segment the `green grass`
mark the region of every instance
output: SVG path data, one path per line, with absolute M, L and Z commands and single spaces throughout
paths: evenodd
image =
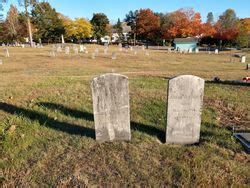
M 230 85 L 207 83 L 205 87 L 204 106 L 202 114 L 201 136 L 199 144 L 188 146 L 165 145 L 166 113 L 166 103 L 167 79 L 162 76 L 169 76 L 175 72 L 185 73 L 184 68 L 169 67 L 172 73 L 167 73 L 164 67 L 158 68 L 163 69 L 163 73 L 145 75 L 135 74 L 129 75 L 130 87 L 131 122 L 132 138 L 131 142 L 98 143 L 95 138 L 91 91 L 90 87 L 91 77 L 102 72 L 108 72 L 112 67 L 118 70 L 122 67 L 121 62 L 110 63 L 106 62 L 93 62 L 87 70 L 88 65 L 81 66 L 75 62 L 76 68 L 66 64 L 66 68 L 56 64 L 52 64 L 44 70 L 42 65 L 40 65 L 37 56 L 33 57 L 34 64 L 22 62 L 23 68 L 13 59 L 15 66 L 10 64 L 0 68 L 2 80 L 0 90 L 0 175 L 0 185 L 9 186 L 43 186 L 112 185 L 169 186 L 183 186 L 187 187 L 204 186 L 249 186 L 250 169 L 249 164 L 249 156 L 241 145 L 232 135 L 232 125 L 241 126 L 242 129 L 249 129 L 249 120 L 250 86 Z M 128 71 L 136 69 L 155 69 L 163 62 L 164 56 L 155 57 L 151 54 L 150 61 L 157 57 L 160 64 L 142 63 L 142 68 L 136 64 L 128 64 L 124 65 Z M 237 72 L 227 73 L 223 72 L 219 73 L 230 79 L 237 79 Z M 206 77 L 207 73 L 199 72 L 201 67 L 192 71 Z M 190 56 L 184 56 L 180 62 L 189 61 Z M 136 57 L 132 56 L 125 61 L 132 61 Z M 51 61 L 43 56 L 41 61 Z M 208 61 L 204 55 L 200 55 L 204 61 Z M 142 61 L 144 57 L 139 56 L 137 61 Z M 21 55 L 17 57 L 21 62 L 22 53 L 18 51 Z M 12 126 L 15 125 L 15 131 L 10 131 Z M 27 69 L 31 67 L 36 73 Z M 216 61 L 226 57 L 221 56 Z

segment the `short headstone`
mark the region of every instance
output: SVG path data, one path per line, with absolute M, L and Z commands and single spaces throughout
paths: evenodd
M 188 53 L 192 53 L 193 52 L 192 48 L 189 48 L 188 51 Z
M 199 53 L 199 48 L 196 48 L 195 51 L 196 54 Z
M 23 44 L 20 45 L 22 46 L 20 47 L 25 48 L 25 45 Z
M 219 50 L 217 49 L 215 49 L 215 54 L 219 54 Z
M 171 53 L 171 48 L 168 48 L 168 52 Z
M 142 50 L 144 51 L 145 50 L 145 46 L 143 44 L 142 46 Z
M 58 45 L 56 50 L 59 54 L 59 52 L 62 52 L 62 48 L 59 44 L 59 47 Z
M 70 54 L 70 49 L 67 45 L 65 48 L 65 54 L 68 55 Z
M 4 50 L 5 56 L 6 58 L 10 57 L 9 51 L 6 47 Z
M 190 75 L 182 75 L 184 76 L 179 76 L 170 80 L 168 88 L 168 96 L 167 119 L 166 143 L 179 144 L 193 144 L 199 142 L 200 134 L 201 114 L 203 101 L 204 89 L 204 85 L 205 81 L 198 77 Z
M 1 58 L 0 60 L 0 65 L 4 64 L 3 63 L 3 60 Z
M 117 59 L 117 55 L 116 52 L 113 52 L 112 54 L 112 58 L 111 56 L 112 60 L 116 60 Z
M 80 45 L 80 49 L 79 52 L 82 53 L 85 51 L 84 48 L 84 46 L 82 45 Z
M 241 59 L 241 63 L 245 63 L 246 61 L 246 56 L 242 56 Z
M 131 140 L 130 121 L 129 95 L 129 86 L 128 77 L 118 74 L 110 73 L 112 74 L 108 74 L 102 75 L 93 79 L 92 84 L 93 109 L 94 113 L 95 128 L 96 136 L 96 140 L 101 141 L 126 140 Z

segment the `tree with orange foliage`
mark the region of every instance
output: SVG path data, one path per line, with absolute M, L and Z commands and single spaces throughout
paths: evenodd
M 138 15 L 137 14 L 136 25 L 136 29 L 137 33 L 140 38 L 153 39 L 158 31 L 159 31 L 160 24 L 160 20 L 159 17 L 154 14 L 152 10 L 148 9 L 140 9 Z
M 168 39 L 178 37 L 186 37 L 199 36 L 202 34 L 203 30 L 200 13 L 196 12 L 192 9 L 181 9 L 174 12 L 170 13 L 165 16 L 166 22 L 165 20 L 165 24 L 163 24 L 162 31 L 163 37 L 164 39 Z

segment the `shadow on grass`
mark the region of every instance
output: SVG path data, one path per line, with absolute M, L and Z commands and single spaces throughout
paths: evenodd
M 10 114 L 17 115 L 21 115 L 26 117 L 30 119 L 31 120 L 40 122 L 38 123 L 47 127 L 52 128 L 56 130 L 68 133 L 68 134 L 77 135 L 89 137 L 95 139 L 95 133 L 94 129 L 90 128 L 84 127 L 77 125 L 64 122 L 61 122 L 57 120 L 55 120 L 42 113 L 37 112 L 19 107 L 9 104 L 0 102 L 0 110 L 2 110 Z
M 139 123 L 135 122 L 131 122 L 131 129 L 137 131 L 145 133 L 151 136 L 156 136 L 160 141 L 164 143 L 165 141 L 165 132 L 157 128 L 152 126 Z
M 69 116 L 76 118 L 82 118 L 86 120 L 93 121 L 94 121 L 94 118 L 92 113 L 86 112 L 81 111 L 69 108 L 66 107 L 60 104 L 50 103 L 44 102 L 40 102 L 42 103 L 37 103 L 37 105 L 45 107 L 52 110 L 57 110 L 64 114 L 64 115 Z M 135 122 L 131 122 L 131 129 L 133 130 L 142 132 L 147 134 L 151 136 L 156 136 L 160 141 L 164 142 L 165 140 L 165 132 L 152 126 L 139 123 Z
M 92 113 L 80 111 L 78 110 L 68 108 L 60 104 L 51 103 L 45 102 L 40 102 L 42 103 L 37 103 L 38 106 L 42 106 L 49 109 L 53 110 L 57 110 L 64 114 L 64 115 L 73 117 L 78 118 L 82 118 L 89 121 L 94 121 L 94 118 Z

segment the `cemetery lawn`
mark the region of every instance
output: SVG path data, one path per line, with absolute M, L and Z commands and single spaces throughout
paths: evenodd
M 200 54 L 169 54 L 165 51 L 159 50 L 149 50 L 149 56 L 144 56 L 145 52 L 139 51 L 136 57 L 132 52 L 118 52 L 117 47 L 111 47 L 108 56 L 103 54 L 103 46 L 90 45 L 88 54 L 66 56 L 62 53 L 53 58 L 48 56 L 50 47 L 46 47 L 42 49 L 16 48 L 9 48 L 10 58 L 4 58 L 0 46 L 0 57 L 4 63 L 0 67 L 0 186 L 28 185 L 33 186 L 43 185 L 47 186 L 108 185 L 144 185 L 194 186 L 249 186 L 250 169 L 249 162 L 250 158 L 242 146 L 233 136 L 233 126 L 238 130 L 249 130 L 250 126 L 250 89 L 249 85 L 206 83 L 202 119 L 200 144 L 185 146 L 165 145 L 167 80 L 171 77 L 183 74 L 191 74 L 210 80 L 217 75 L 223 80 L 238 80 L 249 75 L 249 71 L 244 70 L 246 65 L 238 62 L 238 59 L 233 59 L 234 63 L 229 63 L 230 58 L 227 52 L 218 55 Z M 92 99 L 90 84 L 93 77 L 107 72 L 115 72 L 129 76 L 132 142 L 124 142 L 102 143 L 95 141 Z M 95 59 L 91 59 L 91 53 L 96 47 L 100 49 L 99 56 Z M 117 60 L 111 60 L 111 52 L 117 50 Z M 249 53 L 246 62 L 249 63 Z

